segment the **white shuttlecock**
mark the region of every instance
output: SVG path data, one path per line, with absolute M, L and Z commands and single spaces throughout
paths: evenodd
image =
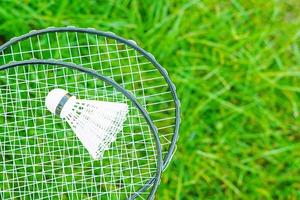
M 119 132 L 123 129 L 123 124 L 126 119 L 126 116 L 128 112 L 128 108 L 127 104 L 121 103 L 107 102 L 91 100 L 82 100 L 76 99 L 76 97 L 71 95 L 66 91 L 62 89 L 54 89 L 46 96 L 46 106 L 48 110 L 66 120 L 83 145 L 89 152 L 93 159 L 101 159 L 105 150 L 106 150 L 110 147 L 111 143 L 115 141 Z

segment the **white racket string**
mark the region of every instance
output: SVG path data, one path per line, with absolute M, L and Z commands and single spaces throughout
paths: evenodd
M 71 31 L 61 31 L 59 32 L 45 32 L 11 44 L 9 47 L 0 52 L 0 64 L 6 64 L 12 61 L 18 61 L 31 58 L 42 59 L 57 59 L 62 61 L 71 62 L 82 65 L 84 67 L 93 69 L 100 73 L 113 79 L 127 90 L 132 92 L 141 105 L 147 110 L 159 131 L 159 135 L 162 148 L 162 153 L 167 165 L 171 151 L 170 145 L 177 141 L 173 137 L 176 131 L 176 120 L 178 117 L 176 111 L 176 106 L 173 94 L 168 84 L 157 68 L 142 54 L 132 47 L 122 42 L 115 39 L 91 33 Z M 67 78 L 69 74 L 61 74 Z M 81 84 L 79 79 L 76 83 Z

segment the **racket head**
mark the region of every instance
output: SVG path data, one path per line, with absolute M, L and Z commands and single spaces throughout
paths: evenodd
M 60 28 L 51 27 L 46 29 L 31 32 L 11 40 L 0 47 L 0 63 L 5 64 L 11 61 L 20 61 L 33 58 L 40 59 L 55 59 L 68 62 L 72 62 L 86 68 L 90 68 L 114 80 L 118 83 L 125 89 L 132 92 L 141 105 L 147 110 L 154 123 L 158 129 L 164 161 L 164 169 L 167 167 L 175 151 L 178 138 L 180 119 L 180 103 L 176 93 L 176 88 L 169 77 L 167 72 L 156 60 L 154 56 L 137 45 L 134 41 L 125 39 L 110 32 L 104 32 L 89 28 L 64 27 Z
M 6 199 L 25 198 L 41 199 L 45 198 L 52 199 L 62 199 L 66 198 L 77 199 L 88 199 L 92 198 L 99 199 L 134 199 L 139 197 L 152 199 L 159 184 L 162 168 L 161 146 L 159 140 L 157 129 L 146 111 L 137 101 L 133 95 L 111 79 L 96 72 L 71 63 L 66 63 L 53 60 L 36 60 L 31 60 L 11 63 L 0 67 L 0 97 L 2 105 L 0 115 L 0 136 L 2 157 L 0 166 L 2 170 L 2 188 L 0 192 L 0 197 Z M 78 140 L 68 125 L 59 118 L 48 111 L 45 106 L 45 98 L 50 90 L 57 87 L 63 88 L 80 98 L 106 101 L 127 103 L 130 109 L 122 133 L 118 134 L 117 141 L 105 152 L 103 160 L 94 161 Z

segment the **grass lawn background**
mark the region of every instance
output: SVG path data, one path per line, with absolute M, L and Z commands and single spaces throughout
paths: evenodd
M 153 54 L 168 71 L 177 88 L 182 107 L 182 122 L 177 151 L 168 169 L 164 173 L 156 199 L 300 199 L 300 193 L 300 46 L 300 2 L 296 0 L 282 1 L 134 1 L 106 1 L 102 2 L 73 0 L 56 2 L 28 1 L 21 2 L 9 1 L 0 1 L 0 43 L 7 42 L 9 38 L 23 34 L 33 29 L 40 29 L 52 26 L 64 26 L 91 27 L 105 31 L 111 31 L 123 37 L 135 40 L 142 47 Z

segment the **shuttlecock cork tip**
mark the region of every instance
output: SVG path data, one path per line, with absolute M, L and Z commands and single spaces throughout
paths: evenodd
M 58 113 L 57 113 L 57 109 L 61 102 L 64 97 L 68 94 L 70 94 L 67 91 L 62 89 L 57 88 L 52 90 L 48 93 L 48 94 L 46 98 L 45 103 L 47 108 L 51 113 L 56 114 L 60 114 Z

